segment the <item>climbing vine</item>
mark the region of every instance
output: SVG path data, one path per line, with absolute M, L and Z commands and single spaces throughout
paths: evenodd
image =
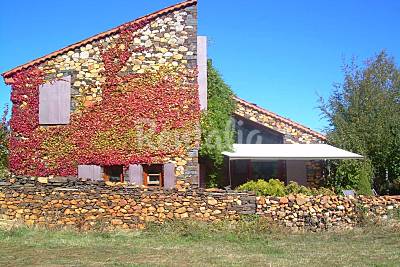
M 34 66 L 13 76 L 12 92 L 13 112 L 11 121 L 12 135 L 10 139 L 10 170 L 17 174 L 42 176 L 53 175 L 77 175 L 77 164 L 116 165 L 126 165 L 134 163 L 160 163 L 171 157 L 184 157 L 189 149 L 199 146 L 200 132 L 199 122 L 200 116 L 197 89 L 195 85 L 195 71 L 184 67 L 160 66 L 157 71 L 147 70 L 140 74 L 121 71 L 128 64 L 128 60 L 136 51 L 145 51 L 145 48 L 131 46 L 136 31 L 149 22 L 144 22 L 123 28 L 114 44 L 102 47 L 101 58 L 104 65 L 102 76 L 105 80 L 102 84 L 102 100 L 86 105 L 84 109 L 72 114 L 68 125 L 64 125 L 44 127 L 39 125 L 38 117 L 39 109 L 39 86 L 45 82 L 43 72 Z
M 208 64 L 207 85 L 208 83 L 208 106 L 207 111 L 203 112 L 201 119 L 201 126 L 202 130 L 201 137 L 201 142 L 200 155 L 203 159 L 207 168 L 207 184 L 209 187 L 213 187 L 217 186 L 222 176 L 223 157 L 222 152 L 228 150 L 230 150 L 234 141 L 234 131 L 231 124 L 232 113 L 234 112 L 235 107 L 235 103 L 233 99 L 233 93 L 229 86 L 224 82 L 221 76 L 218 72 L 212 65 L 211 61 L 209 59 Z

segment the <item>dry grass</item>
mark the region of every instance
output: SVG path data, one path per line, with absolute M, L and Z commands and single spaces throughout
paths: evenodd
M 190 222 L 183 222 L 150 227 L 146 231 L 80 232 L 69 230 L 51 230 L 20 227 L 0 230 L 0 266 L 395 266 L 400 264 L 400 230 L 392 227 L 380 226 L 371 226 L 339 232 L 297 233 L 289 233 L 283 229 L 273 228 L 257 219 L 239 224 L 223 223 L 212 225 Z

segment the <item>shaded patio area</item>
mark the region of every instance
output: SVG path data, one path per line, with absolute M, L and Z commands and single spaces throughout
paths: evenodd
M 362 156 L 354 153 L 325 144 L 234 144 L 233 151 L 229 152 L 224 152 L 227 167 L 226 174 L 225 184 L 235 187 L 250 180 L 259 179 L 263 179 L 268 180 L 272 178 L 278 179 L 285 183 L 294 181 L 302 185 L 310 186 L 310 180 L 316 177 L 311 176 L 322 176 L 322 173 L 315 173 L 315 165 L 320 165 L 319 170 L 326 160 L 339 159 L 362 159 Z

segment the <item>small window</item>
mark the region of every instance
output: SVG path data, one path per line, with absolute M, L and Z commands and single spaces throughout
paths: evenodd
M 144 185 L 152 187 L 162 187 L 163 185 L 163 171 L 162 165 L 156 164 L 154 165 L 144 165 L 143 167 Z
M 103 167 L 104 173 L 103 177 L 105 181 L 116 182 L 122 182 L 124 181 L 123 170 L 123 166 L 121 165 L 113 165 L 109 166 L 105 166 Z

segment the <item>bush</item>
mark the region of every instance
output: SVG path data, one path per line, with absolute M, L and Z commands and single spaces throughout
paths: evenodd
M 328 176 L 327 185 L 334 187 L 336 192 L 340 192 L 344 189 L 355 189 L 358 194 L 367 195 L 371 195 L 371 185 L 373 174 L 373 169 L 370 160 L 347 160 L 345 161 L 331 162 L 332 175 Z
M 312 188 L 311 191 L 311 195 L 336 195 L 335 191 L 331 189 L 324 187 L 321 187 L 317 188 Z
M 335 195 L 335 192 L 332 190 L 328 188 L 323 187 L 315 188 L 309 188 L 305 186 L 297 184 L 296 182 L 292 181 L 290 181 L 288 185 L 286 187 L 286 194 L 298 194 L 311 195 L 309 196 L 316 195 Z
M 242 191 L 252 191 L 259 195 L 280 196 L 284 196 L 286 192 L 284 184 L 280 181 L 276 179 L 270 179 L 268 182 L 262 179 L 260 179 L 256 181 L 250 181 L 238 187 L 237 190 Z
M 254 191 L 257 195 L 272 196 L 283 196 L 291 194 L 317 195 L 335 195 L 334 191 L 330 189 L 322 187 L 318 188 L 309 188 L 305 186 L 297 184 L 296 182 L 292 181 L 286 186 L 279 180 L 275 179 L 271 179 L 268 181 L 262 180 L 264 179 L 260 179 L 256 181 L 250 181 L 238 187 L 237 186 L 237 190 L 242 191 Z
M 286 187 L 286 193 L 289 194 L 298 194 L 311 195 L 312 193 L 311 189 L 305 186 L 299 184 L 293 181 L 291 181 Z

